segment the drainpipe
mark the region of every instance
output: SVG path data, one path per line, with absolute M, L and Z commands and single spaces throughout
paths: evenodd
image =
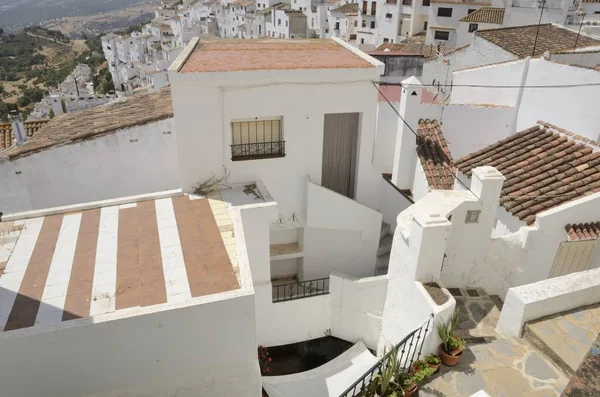
M 524 64 L 523 71 L 519 87 L 520 87 L 518 93 L 516 100 L 515 107 L 515 113 L 511 129 L 511 133 L 516 133 L 517 125 L 518 118 L 522 99 L 525 88 L 525 86 L 527 79 L 528 73 L 531 57 L 527 57 Z

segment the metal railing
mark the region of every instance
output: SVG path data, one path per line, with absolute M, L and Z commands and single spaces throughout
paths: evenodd
M 432 313 L 426 322 L 406 336 L 403 340 L 396 345 L 398 349 L 398 360 L 399 366 L 403 371 L 411 368 L 414 361 L 420 359 L 422 348 L 434 316 Z M 367 389 L 373 377 L 384 370 L 390 362 L 390 353 L 387 353 L 376 363 L 368 370 L 356 381 L 341 394 L 340 397 L 352 397 L 360 395 Z
M 329 277 L 324 278 L 284 284 L 272 287 L 272 298 L 274 303 L 323 295 L 329 294 L 329 286 L 330 280 Z
M 285 157 L 285 141 L 274 141 L 272 142 L 264 142 L 241 144 L 231 145 L 232 157 L 232 161 L 241 160 Z

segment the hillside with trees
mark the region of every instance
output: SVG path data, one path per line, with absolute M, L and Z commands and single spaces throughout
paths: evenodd
M 27 114 L 40 99 L 50 90 L 56 88 L 73 71 L 77 64 L 82 63 L 89 65 L 95 75 L 94 79 L 101 94 L 114 89 L 101 52 L 100 38 L 96 36 L 74 42 L 60 32 L 45 29 L 38 27 L 31 27 L 18 34 L 0 34 L 0 119 L 6 121 L 6 108 L 5 103 L 15 103 L 22 108 L 23 113 Z

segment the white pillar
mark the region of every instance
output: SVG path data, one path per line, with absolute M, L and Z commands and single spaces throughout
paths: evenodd
M 494 167 L 486 166 L 473 169 L 472 173 L 471 190 L 481 202 L 481 212 L 478 219 L 479 227 L 479 233 L 489 236 L 495 223 L 500 196 L 503 184 L 506 178 L 498 171 Z
M 401 117 L 405 122 L 399 119 L 397 133 L 392 176 L 392 181 L 399 189 L 412 189 L 416 163 L 416 132 L 420 113 L 419 109 L 421 102 L 423 87 L 420 81 L 413 76 L 403 81 L 399 112 Z M 407 123 L 411 128 L 407 127 Z

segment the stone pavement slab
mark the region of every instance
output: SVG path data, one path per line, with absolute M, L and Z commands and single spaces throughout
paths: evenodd
M 534 341 L 539 347 L 550 355 L 560 358 L 572 371 L 576 371 L 595 340 L 600 331 L 600 305 L 593 305 L 580 309 L 555 315 L 527 324 L 525 333 L 527 337 Z

